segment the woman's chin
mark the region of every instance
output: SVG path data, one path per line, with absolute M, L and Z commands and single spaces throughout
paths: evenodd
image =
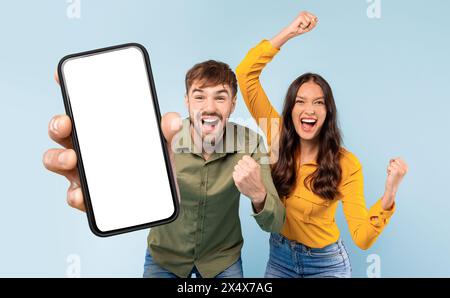
M 306 141 L 310 142 L 312 141 L 316 141 L 318 137 L 318 135 L 317 133 L 313 133 L 299 132 L 298 135 L 302 141 Z
M 296 129 L 297 134 L 300 139 L 304 141 L 313 141 L 317 139 L 318 135 L 318 134 L 316 131 L 308 132 L 303 131 L 300 127 L 299 129 Z

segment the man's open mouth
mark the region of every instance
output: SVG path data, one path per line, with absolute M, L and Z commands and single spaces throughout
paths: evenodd
M 205 116 L 201 118 L 202 128 L 207 132 L 214 131 L 214 130 L 220 122 L 220 121 L 219 117 L 215 116 Z

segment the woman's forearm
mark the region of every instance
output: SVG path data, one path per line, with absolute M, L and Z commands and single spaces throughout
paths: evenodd
M 308 32 L 312 30 L 317 24 L 318 20 L 316 16 L 308 12 L 301 12 L 294 21 L 293 21 L 286 27 L 282 30 L 274 37 L 269 41 L 275 48 L 279 49 L 290 39 Z
M 293 35 L 288 32 L 290 31 L 286 29 L 286 28 L 281 31 L 275 36 L 271 39 L 269 40 L 272 46 L 278 49 L 280 49 L 287 41 L 293 37 Z
M 384 210 L 392 210 L 393 206 L 395 201 L 396 191 L 385 191 L 385 192 L 381 200 L 381 205 Z

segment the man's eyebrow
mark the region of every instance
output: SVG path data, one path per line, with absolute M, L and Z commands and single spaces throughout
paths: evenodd
M 202 89 L 197 89 L 197 88 L 193 90 L 192 89 L 192 94 L 194 94 L 196 92 L 200 93 L 204 93 L 206 92 Z
M 224 89 L 223 89 L 216 91 L 215 94 L 226 93 L 228 95 L 229 94 L 228 90 Z

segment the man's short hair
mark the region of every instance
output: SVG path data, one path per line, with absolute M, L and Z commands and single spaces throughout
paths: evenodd
M 186 88 L 186 94 L 188 94 L 190 88 L 194 82 L 198 80 L 202 87 L 207 87 L 219 85 L 228 85 L 230 88 L 232 93 L 232 97 L 236 96 L 237 90 L 237 80 L 235 74 L 228 64 L 218 61 L 213 60 L 209 60 L 194 65 L 186 74 L 185 82 Z

